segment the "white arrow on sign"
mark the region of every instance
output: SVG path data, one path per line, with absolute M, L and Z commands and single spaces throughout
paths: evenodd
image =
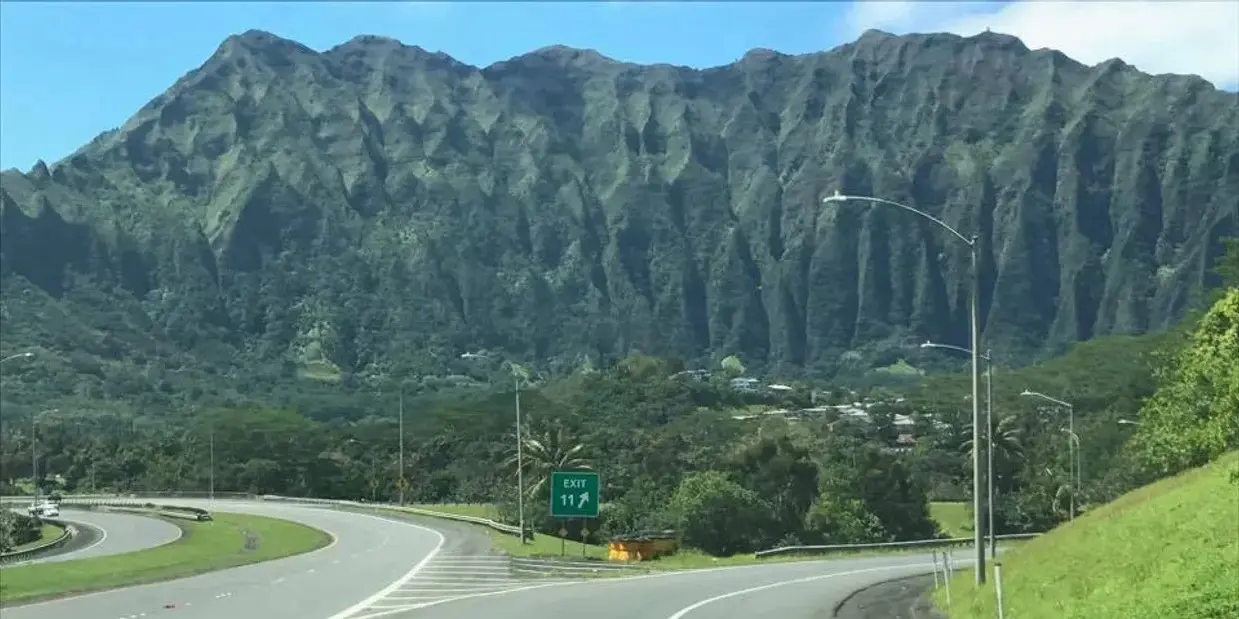
M 578 503 L 578 507 L 582 507 L 587 504 L 590 498 L 590 494 L 587 492 L 579 494 L 578 500 L 579 499 Z

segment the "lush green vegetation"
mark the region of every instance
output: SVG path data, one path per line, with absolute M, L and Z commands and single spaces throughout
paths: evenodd
M 1014 616 L 1195 619 L 1222 619 L 1239 615 L 1234 583 L 1239 582 L 1239 538 L 1235 535 L 1239 514 L 1239 445 L 1239 339 L 1239 287 L 1224 290 L 1211 309 L 1198 320 L 1181 346 L 1167 351 L 1156 373 L 1156 392 L 1142 404 L 1137 434 L 1124 448 L 1124 455 L 1146 479 L 1183 473 L 1132 492 L 1011 553 L 1003 562 L 1008 613 Z M 993 588 L 973 588 L 971 573 L 954 578 L 952 618 L 992 617 L 995 600 Z
M 794 542 L 842 543 L 928 537 L 936 533 L 928 501 L 966 499 L 968 421 L 961 383 L 952 376 L 933 378 L 899 404 L 891 394 L 873 392 L 872 424 L 846 422 L 836 410 L 798 422 L 771 417 L 733 420 L 734 411 L 808 405 L 804 393 L 779 398 L 734 392 L 723 381 L 703 382 L 673 376 L 679 368 L 665 360 L 635 356 L 612 368 L 524 388 L 520 397 L 526 418 L 528 515 L 542 533 L 553 534 L 564 525 L 548 518 L 545 491 L 538 482 L 556 466 L 590 466 L 603 474 L 605 506 L 600 522 L 568 523 L 573 539 L 583 523 L 595 539 L 639 529 L 681 529 L 688 544 L 719 555 Z M 210 442 L 214 436 L 215 488 L 221 490 L 391 501 L 398 495 L 396 402 L 377 398 L 353 403 L 354 408 L 379 403 L 365 415 L 323 420 L 288 409 L 261 406 L 205 407 L 190 415 L 163 415 L 159 424 L 139 417 L 54 414 L 39 416 L 39 454 L 45 490 L 206 490 L 210 475 Z M 405 398 L 405 471 L 409 503 L 492 503 L 496 517 L 514 523 L 513 468 L 504 466 L 513 452 L 512 391 L 476 389 L 446 396 Z M 1066 482 L 1066 456 L 1057 433 L 1046 429 L 1034 404 L 1010 394 L 1036 383 L 1044 368 L 1001 374 L 999 416 L 1018 420 L 1001 427 L 1009 433 L 998 456 L 1000 491 L 1010 509 L 998 523 L 1007 531 L 1046 529 L 1067 516 L 1062 503 L 1045 498 Z M 1058 372 L 1074 372 L 1091 391 L 1074 393 L 1086 401 L 1107 403 L 1107 409 L 1080 408 L 1078 429 L 1085 442 L 1085 484 L 1098 497 L 1127 489 L 1125 477 L 1112 475 L 1109 463 L 1129 430 L 1113 420 L 1136 411 L 1112 407 L 1115 402 L 1137 402 L 1153 374 L 1130 350 L 1146 340 L 1126 337 L 1122 341 L 1089 343 L 1055 363 Z M 30 436 L 12 425 L 3 449 L 4 470 L 14 477 L 29 476 Z M 1098 362 L 1088 351 L 1110 345 L 1128 352 L 1112 357 L 1134 376 L 1109 382 L 1096 380 Z M 921 440 L 910 453 L 892 449 L 900 431 L 892 425 L 895 413 L 913 414 Z M 837 395 L 821 394 L 818 401 L 860 399 L 841 390 Z
M 5 509 L 0 509 L 0 553 L 10 552 L 40 543 L 45 532 L 46 527 L 39 519 Z
M 210 571 L 265 561 L 307 552 L 326 546 L 331 540 L 329 535 L 316 529 L 288 521 L 258 516 L 216 512 L 211 522 L 192 522 L 181 519 L 168 520 L 183 530 L 183 537 L 171 544 L 137 552 L 65 562 L 6 568 L 0 581 L 0 602 L 18 602 L 172 579 Z
M 16 546 L 6 552 L 20 552 L 48 544 L 60 538 L 64 533 L 65 529 L 59 526 L 44 523 L 39 526 L 38 533 L 38 537 Z
M 1234 452 L 1205 466 L 1130 493 L 1037 540 L 1022 545 L 1002 557 L 1005 613 L 1012 617 L 1050 617 L 1066 619 L 1229 619 L 1239 615 L 1239 599 L 1235 590 L 1239 577 L 1239 539 L 1235 528 L 1239 518 L 1238 488 L 1233 477 L 1239 466 L 1239 452 Z M 993 585 L 975 588 L 971 569 L 952 580 L 951 619 L 988 619 L 996 616 Z M 939 608 L 947 608 L 945 591 L 936 595 Z
M 1044 78 L 1045 56 L 996 36 L 869 34 L 836 50 L 796 58 L 755 55 L 707 72 L 634 66 L 563 48 L 542 49 L 490 70 L 439 71 L 443 57 L 363 36 L 321 53 L 264 32 L 231 36 L 208 60 L 126 121 L 56 164 L 0 174 L 0 311 L 6 347 L 37 347 L 45 357 L 7 404 L 67 410 L 66 393 L 96 409 L 141 390 L 144 409 L 168 409 L 196 387 L 222 400 L 275 388 L 278 404 L 298 377 L 353 393 L 403 382 L 427 391 L 466 382 L 503 357 L 558 375 L 613 364 L 637 351 L 709 365 L 732 353 L 771 374 L 864 379 L 877 366 L 880 380 L 917 380 L 923 370 L 954 365 L 932 351 L 908 350 L 909 339 L 963 342 L 969 320 L 965 291 L 968 251 L 914 215 L 860 204 L 822 205 L 819 198 L 835 189 L 905 201 L 978 238 L 986 340 L 1005 364 L 1020 365 L 1094 336 L 1165 329 L 1203 292 L 1205 267 L 1239 196 L 1234 169 L 1214 163 L 1236 147 L 1235 95 L 1202 86 L 1187 93 L 1170 78 L 1056 62 Z M 1138 149 L 1117 147 L 1130 117 L 1158 140 Z M 949 120 L 942 115 L 942 92 L 960 93 Z M 299 412 L 336 406 L 307 393 Z M 1146 175 L 1171 159 L 1183 162 L 1172 174 Z M 1012 84 L 1019 96 L 975 84 Z M 978 55 L 995 61 L 957 70 Z M 1047 157 L 1050 142 L 1072 157 Z M 1077 226 L 1043 227 L 1056 220 L 1083 222 Z
M 566 523 L 570 538 L 594 541 L 635 530 L 678 529 L 688 545 L 717 556 L 791 543 L 844 543 L 922 538 L 942 533 L 930 515 L 930 501 L 969 501 L 971 419 L 966 376 L 933 374 L 897 391 L 877 387 L 863 393 L 796 382 L 791 392 L 748 392 L 732 388 L 727 379 L 746 372 L 736 357 L 728 357 L 706 381 L 682 375 L 682 362 L 634 355 L 610 367 L 533 381 L 519 365 L 503 364 L 483 383 L 435 391 L 413 389 L 401 399 L 398 385 L 374 393 L 308 382 L 245 383 L 244 391 L 190 371 L 164 384 L 168 399 L 163 407 L 141 388 L 106 382 L 116 395 L 101 400 L 88 393 L 64 401 L 56 412 L 41 412 L 31 403 L 56 375 L 38 356 L 4 366 L 6 421 L 0 453 L 3 492 L 15 492 L 30 475 L 31 449 L 36 449 L 44 491 L 205 491 L 213 477 L 216 490 L 393 501 L 404 478 L 407 503 L 493 504 L 495 518 L 515 523 L 513 381 L 520 381 L 526 456 L 527 516 L 540 533 L 554 535 L 566 524 L 547 517 L 546 474 L 556 468 L 591 467 L 602 474 L 604 509 L 598 521 Z M 1068 517 L 1071 496 L 1080 509 L 1103 503 L 1168 471 L 1151 467 L 1123 447 L 1134 430 L 1118 421 L 1139 418 L 1142 404 L 1169 373 L 1197 379 L 1168 365 L 1190 339 L 1190 328 L 1160 335 L 1103 338 L 1079 344 L 1064 356 L 1029 368 L 999 371 L 995 377 L 997 527 L 1002 532 L 1045 531 Z M 1064 414 L 1018 394 L 1028 388 L 1074 403 L 1082 473 L 1078 485 L 1070 478 Z M 820 410 L 799 421 L 756 412 L 862 401 L 871 402 L 864 422 L 836 409 Z M 398 469 L 398 410 L 404 410 L 404 470 Z M 897 448 L 904 433 L 918 436 L 911 451 Z M 1201 372 L 1211 371 L 1222 357 L 1201 357 Z M 911 429 L 895 425 L 900 414 L 913 420 Z M 1228 401 L 1220 390 L 1207 401 Z

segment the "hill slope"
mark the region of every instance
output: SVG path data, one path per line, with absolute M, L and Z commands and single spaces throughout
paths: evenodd
M 1002 556 L 1006 616 L 1033 619 L 1228 619 L 1239 616 L 1239 452 L 1231 452 L 1208 465 L 1140 489 L 1092 511 L 1038 539 L 1018 547 Z M 952 579 L 953 612 L 947 613 L 951 619 L 990 618 L 996 616 L 992 586 L 981 592 L 974 588 L 972 571 Z M 939 608 L 946 608 L 945 596 L 938 592 Z
M 855 42 L 824 53 L 792 57 L 756 49 L 735 64 L 708 70 L 622 64 L 589 51 L 551 47 L 481 69 L 387 39 L 363 36 L 321 53 L 261 31 L 229 37 L 213 55 L 117 129 L 101 135 L 63 162 L 0 177 L 0 271 L 6 348 L 33 345 L 81 353 L 88 374 L 169 357 L 220 367 L 243 364 L 250 373 L 382 378 L 438 371 L 462 352 L 486 348 L 571 368 L 640 351 L 697 358 L 737 353 L 748 363 L 810 365 L 829 371 L 850 350 L 872 358 L 903 349 L 909 335 L 965 343 L 967 253 L 925 222 L 896 211 L 852 206 L 824 209 L 819 199 L 835 190 L 909 201 L 980 239 L 985 331 L 996 352 L 1021 359 L 1101 334 L 1139 332 L 1170 325 L 1201 292 L 1219 238 L 1239 228 L 1239 98 L 1192 77 L 1144 75 L 1116 60 L 1090 68 L 999 34 L 893 36 L 872 30 Z

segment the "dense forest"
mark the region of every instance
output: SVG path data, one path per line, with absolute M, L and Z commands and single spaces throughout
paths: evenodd
M 1239 110 L 1235 97 L 1193 77 L 1145 75 L 1115 60 L 1091 68 L 1000 34 L 895 36 L 875 31 L 828 52 L 791 56 L 756 49 L 731 65 L 706 70 L 626 64 L 585 50 L 551 47 L 480 69 L 388 39 L 361 36 L 324 52 L 253 30 L 236 36 L 125 122 L 58 163 L 0 173 L 0 492 L 207 490 L 418 502 L 488 502 L 512 518 L 516 399 L 525 413 L 531 504 L 539 530 L 558 531 L 546 515 L 545 474 L 554 469 L 590 467 L 602 473 L 605 506 L 598 522 L 582 523 L 592 536 L 670 526 L 703 551 L 727 555 L 791 541 L 836 542 L 922 538 L 936 534 L 927 503 L 970 498 L 971 402 L 962 358 L 918 343 L 968 344 L 969 251 L 924 218 L 862 204 L 822 204 L 834 191 L 899 199 L 975 238 L 983 346 L 993 354 L 998 527 L 1004 532 L 1039 531 L 1132 487 L 1235 446 L 1236 244 L 1222 240 L 1239 230 Z M 1064 412 L 1020 394 L 1028 389 L 1072 403 L 1076 437 L 1064 438 Z M 1080 445 L 1080 478 L 1069 475 L 1068 439 Z
M 593 537 L 648 528 L 676 527 L 691 545 L 722 555 L 789 542 L 850 542 L 923 538 L 937 534 L 928 514 L 928 501 L 969 498 L 971 420 L 966 376 L 937 374 L 893 391 L 797 388 L 774 395 L 736 390 L 729 379 L 744 371 L 732 360 L 706 380 L 696 380 L 674 361 L 635 355 L 609 368 L 543 381 L 511 363 L 493 387 L 464 389 L 405 399 L 405 470 L 396 470 L 399 404 L 390 398 L 355 404 L 368 408 L 319 419 L 273 401 L 264 404 L 186 408 L 158 419 L 52 410 L 33 417 L 41 484 L 46 492 L 206 490 L 212 476 L 216 490 L 394 501 L 403 475 L 408 502 L 493 502 L 512 518 L 515 384 L 524 410 L 531 511 L 540 530 L 553 533 L 562 525 L 547 518 L 544 479 L 551 470 L 587 467 L 601 472 L 605 505 L 599 522 L 584 523 Z M 1228 283 L 1213 293 L 1212 306 L 1175 330 L 1157 335 L 1106 337 L 1076 345 L 1066 356 L 1031 367 L 994 374 L 997 528 L 1002 532 L 1041 531 L 1067 518 L 1071 496 L 1081 511 L 1153 479 L 1206 461 L 1239 442 L 1239 279 L 1239 251 L 1232 251 L 1218 269 Z M 31 428 L 8 420 L 2 457 L 5 493 L 29 491 Z M 1073 403 L 1082 466 L 1079 484 L 1071 483 L 1064 438 L 1065 412 L 1019 395 L 1024 389 L 1046 393 Z M 862 420 L 825 406 L 862 400 L 872 403 Z M 825 408 L 809 419 L 741 413 Z M 16 359 L 6 373 L 37 366 L 37 359 Z M 914 420 L 913 429 L 895 427 L 903 414 Z M 903 432 L 917 437 L 913 447 L 899 444 Z M 214 442 L 214 470 L 208 456 Z
M 486 67 L 474 67 L 388 39 L 362 36 L 321 52 L 267 32 L 237 34 L 115 130 L 103 133 L 63 161 L 0 173 L 0 315 L 7 347 L 38 346 L 73 354 L 44 361 L 58 389 L 107 398 L 126 383 L 167 380 L 156 365 L 270 384 L 295 376 L 384 388 L 393 381 L 440 381 L 460 372 L 461 354 L 483 352 L 557 375 L 613 364 L 634 353 L 677 358 L 704 368 L 732 354 L 771 374 L 843 378 L 899 361 L 909 337 L 964 342 L 968 328 L 969 253 L 965 245 L 921 217 L 863 203 L 823 204 L 835 192 L 887 198 L 922 210 L 978 241 L 981 318 L 988 342 L 1007 365 L 1026 364 L 1060 353 L 1075 340 L 1165 330 L 1200 302 L 1223 237 L 1239 232 L 1239 98 L 1192 76 L 1147 75 L 1117 61 L 1089 67 L 998 33 L 895 36 L 875 30 L 827 52 L 792 56 L 755 49 L 733 64 L 706 70 L 622 63 L 584 49 L 545 48 Z M 918 370 L 944 366 L 940 354 L 908 359 Z

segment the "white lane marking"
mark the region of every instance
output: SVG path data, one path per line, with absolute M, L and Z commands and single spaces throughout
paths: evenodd
M 151 588 L 168 585 L 170 583 L 189 578 L 193 578 L 235 569 L 239 569 L 259 564 L 248 564 L 214 572 L 208 572 L 200 574 L 162 581 L 138 584 L 61 597 L 44 601 L 18 605 L 22 608 L 30 608 L 56 604 L 71 600 L 100 596 L 142 588 Z M 315 550 L 270 561 L 265 563 L 275 563 L 281 561 L 289 561 L 311 556 L 328 550 L 336 546 L 339 541 L 338 536 L 322 527 L 302 521 L 271 515 L 270 510 L 266 513 L 246 511 L 238 512 L 228 512 L 225 508 L 224 513 L 238 513 L 244 515 L 256 515 L 289 521 L 320 531 L 328 535 L 331 541 L 327 545 Z M 238 500 L 235 505 L 255 507 L 253 506 L 271 507 L 271 505 L 260 501 L 247 502 Z M 301 511 L 294 507 L 292 511 Z
M 468 599 L 493 596 L 554 586 L 558 584 L 572 584 L 570 583 L 546 583 L 502 591 L 480 593 L 456 596 L 424 603 L 408 605 L 353 617 L 349 619 L 374 619 L 408 611 L 435 606 L 446 603 Z M 344 619 L 334 617 L 330 619 Z
M 362 611 L 397 590 L 417 576 L 423 569 L 442 549 L 446 543 L 446 539 L 442 533 L 431 528 L 405 521 L 378 517 L 367 514 L 353 512 L 353 515 L 360 516 L 411 527 L 434 534 L 438 539 L 434 548 L 406 573 L 376 593 L 352 606 L 328 618 L 329 619 L 346 619 Z
M 800 584 L 844 576 L 848 576 L 874 572 L 913 568 L 932 568 L 932 564 L 912 564 L 897 566 L 887 566 L 840 572 L 801 578 L 773 583 L 749 588 L 707 598 L 683 608 L 671 615 L 666 619 L 682 619 L 691 612 L 712 603 L 735 597 L 767 590 L 789 585 Z
M 681 576 L 728 571 L 772 567 L 771 564 L 748 565 L 682 570 L 636 576 L 542 583 L 499 591 L 486 592 L 455 596 L 423 603 L 406 605 L 355 616 L 347 619 L 375 619 L 401 613 L 469 599 L 497 596 L 526 591 L 559 586 L 593 584 L 593 585 Z M 779 582 L 765 587 L 780 586 L 805 581 L 825 579 L 830 577 L 909 568 L 932 568 L 933 563 L 927 564 L 909 564 L 891 565 L 819 575 L 810 578 Z M 787 563 L 798 565 L 831 563 L 839 559 L 832 560 L 793 562 Z M 728 594 L 718 599 L 753 591 L 747 590 Z M 686 612 L 682 610 L 679 615 L 667 619 L 681 619 Z M 714 600 L 709 600 L 688 609 L 690 611 Z M 969 561 L 963 561 L 960 565 L 967 565 Z M 333 617 L 330 619 L 346 619 L 343 617 Z
M 46 560 L 55 558 L 63 560 L 66 557 L 70 557 L 77 554 L 82 553 L 103 543 L 107 538 L 107 531 L 102 527 L 93 524 L 75 520 L 64 519 L 65 522 L 69 522 L 81 526 L 86 526 L 101 533 L 99 539 L 87 546 L 70 552 L 52 556 L 41 559 L 33 559 L 14 563 L 4 566 L 5 568 L 25 566 L 51 562 Z

